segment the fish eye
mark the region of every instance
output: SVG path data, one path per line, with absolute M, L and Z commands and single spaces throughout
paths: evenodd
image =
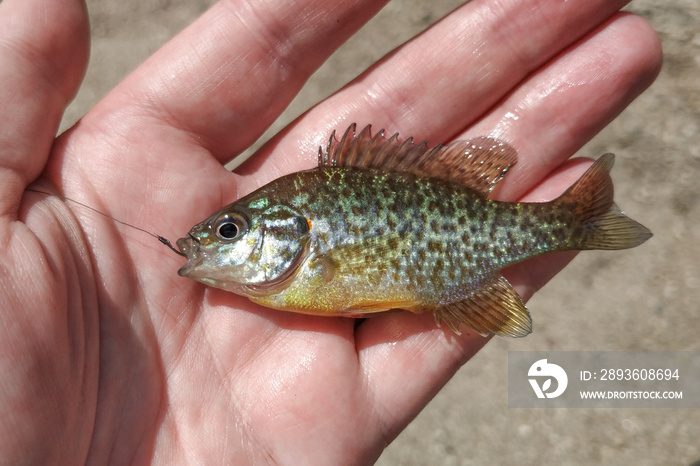
M 226 241 L 230 241 L 235 239 L 239 236 L 247 231 L 248 223 L 243 215 L 236 213 L 226 213 L 217 218 L 214 223 L 214 232 L 219 239 Z

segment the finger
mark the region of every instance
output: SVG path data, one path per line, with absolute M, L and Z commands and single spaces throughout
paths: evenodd
M 662 53 L 657 35 L 646 21 L 632 14 L 620 13 L 609 20 L 525 81 L 476 125 L 460 137 L 486 134 L 503 139 L 513 144 L 519 152 L 519 161 L 494 193 L 496 197 L 509 200 L 518 199 L 532 186 L 580 148 L 622 111 L 625 107 L 653 82 L 659 72 L 662 60 Z
M 384 3 L 366 0 L 355 2 L 329 2 L 321 0 L 302 0 L 291 2 L 272 0 L 253 1 L 220 1 L 197 21 L 168 43 L 103 100 L 96 110 L 83 120 L 83 124 L 103 126 L 118 119 L 120 123 L 119 131 L 128 139 L 129 132 L 139 132 L 145 122 L 149 127 L 167 125 L 190 137 L 192 143 L 204 147 L 222 161 L 226 161 L 256 140 L 290 102 L 313 71 L 344 41 L 379 10 Z M 123 118 L 124 114 L 130 114 L 128 121 Z
M 5 0 L 0 6 L 0 81 L 3 91 L 0 98 L 0 197 L 0 214 L 4 215 L 15 211 L 24 187 L 38 176 L 45 164 L 65 107 L 75 94 L 84 73 L 88 56 L 89 36 L 87 15 L 84 3 L 77 0 Z
M 343 131 L 349 123 L 356 122 L 361 127 L 372 122 L 376 129 L 385 128 L 391 134 L 398 131 L 405 137 L 414 136 L 419 139 L 428 139 L 431 144 L 447 141 L 479 118 L 538 67 L 576 41 L 619 9 L 626 2 L 602 0 L 561 2 L 546 0 L 529 0 L 516 2 L 502 1 L 473 1 L 460 8 L 415 39 L 391 54 L 340 92 L 316 107 L 258 154 L 264 161 L 259 168 L 267 177 L 262 182 L 299 168 L 300 153 L 304 153 L 309 167 L 314 164 L 316 151 L 334 128 Z
M 625 15 L 601 29 L 598 34 L 576 47 L 558 63 L 543 71 L 541 76 L 532 77 L 544 83 L 561 73 L 569 78 L 576 77 L 581 86 L 553 86 L 554 92 L 532 101 L 538 105 L 517 107 L 527 110 L 516 119 L 506 120 L 502 113 L 508 109 L 508 99 L 518 99 L 518 91 L 503 102 L 504 109 L 494 109 L 494 122 L 509 121 L 507 136 L 513 135 L 515 145 L 532 141 L 535 128 L 526 123 L 531 111 L 539 122 L 555 120 L 563 125 L 543 145 L 555 155 L 566 147 L 568 137 L 578 138 L 595 133 L 639 91 L 638 83 L 648 84 L 658 69 L 660 57 L 658 48 L 654 33 L 637 18 Z M 386 415 L 388 430 L 404 425 L 430 398 L 439 384 L 444 383 L 460 365 L 473 355 L 486 341 L 480 337 L 466 334 L 458 338 L 431 328 L 431 316 L 403 316 L 381 317 L 367 322 L 358 329 L 356 340 L 367 366 L 372 368 L 370 384 L 378 385 L 378 409 Z M 526 299 L 573 256 L 566 254 L 539 258 L 534 262 L 520 264 L 506 272 L 519 293 Z M 582 174 L 586 164 L 574 161 L 527 194 L 527 201 L 542 201 L 554 198 Z M 396 385 L 403 387 L 400 394 L 384 398 L 380 396 Z M 395 415 L 399 406 L 411 408 L 405 418 Z M 582 114 L 566 110 L 572 101 Z M 527 84 L 523 86 L 523 95 L 528 96 L 538 85 L 528 90 Z M 645 52 L 633 53 L 628 49 L 638 46 Z M 487 122 L 491 115 L 481 123 L 493 129 L 494 123 Z M 509 196 L 522 190 L 512 187 Z M 548 159 L 544 155 L 539 159 L 532 153 L 532 160 Z M 402 372 L 409 363 L 411 372 Z M 392 341 L 383 346 L 380 341 Z M 610 95 L 609 90 L 622 96 Z

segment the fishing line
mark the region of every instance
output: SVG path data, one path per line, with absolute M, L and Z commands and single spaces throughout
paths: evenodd
M 145 233 L 157 239 L 178 255 L 185 257 L 188 257 L 179 250 L 166 238 L 150 231 L 133 225 L 100 211 L 88 205 L 73 199 L 57 194 L 53 194 L 48 192 L 35 189 L 27 188 L 26 191 L 42 194 L 49 196 L 55 196 L 65 201 L 71 202 L 90 210 L 98 214 L 110 219 L 115 222 Z

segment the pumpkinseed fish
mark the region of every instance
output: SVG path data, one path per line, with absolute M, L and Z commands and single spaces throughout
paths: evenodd
M 177 244 L 189 262 L 178 271 L 180 275 L 248 297 L 252 301 L 275 309 L 315 315 L 356 317 L 395 309 L 433 313 L 438 325 L 442 320 L 457 333 L 462 322 L 482 335 L 524 336 L 531 332 L 531 317 L 520 297 L 499 270 L 525 259 L 555 251 L 596 249 L 613 250 L 635 247 L 651 237 L 651 231 L 623 214 L 613 202 L 613 186 L 609 173 L 615 159 L 612 154 L 603 155 L 558 200 L 542 203 L 501 202 L 488 199 L 489 193 L 517 160 L 514 148 L 487 136 L 429 148 L 425 144 L 414 144 L 410 138 L 400 143 L 397 134 L 386 140 L 382 131 L 372 137 L 369 126 L 358 134 L 353 124 L 338 142 L 333 131 L 326 149 L 320 148 L 317 168 L 286 175 L 228 205 L 191 229 Z

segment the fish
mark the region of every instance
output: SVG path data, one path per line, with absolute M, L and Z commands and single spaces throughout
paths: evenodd
M 312 315 L 362 317 L 395 310 L 432 313 L 438 326 L 443 322 L 459 335 L 462 323 L 479 334 L 521 337 L 532 332 L 532 319 L 522 299 L 499 271 L 529 258 L 557 251 L 601 249 L 614 250 L 637 247 L 653 235 L 646 227 L 624 215 L 613 201 L 613 185 L 610 173 L 615 155 L 603 154 L 567 191 L 553 201 L 540 203 L 508 202 L 489 199 L 489 194 L 517 161 L 517 151 L 505 142 L 484 136 L 429 148 L 426 142 L 416 144 L 411 137 L 400 142 L 398 133 L 386 139 L 383 130 L 371 135 L 371 125 L 359 132 L 353 123 L 338 141 L 334 130 L 325 148 L 319 148 L 317 167 L 283 176 L 224 207 L 194 227 L 175 244 L 189 261 L 177 273 L 205 284 L 241 295 L 268 308 Z

